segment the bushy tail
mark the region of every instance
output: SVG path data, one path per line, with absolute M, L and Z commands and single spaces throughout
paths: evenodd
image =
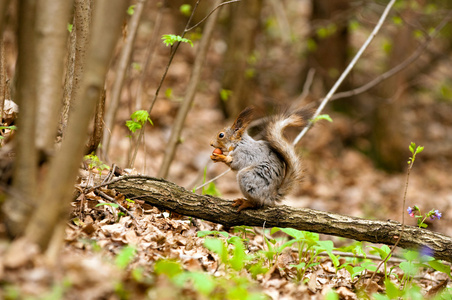
M 296 154 L 294 146 L 285 139 L 283 135 L 284 129 L 288 127 L 305 127 L 307 124 L 309 119 L 312 115 L 312 111 L 308 109 L 300 109 L 295 111 L 276 115 L 270 118 L 265 127 L 265 140 L 269 142 L 270 146 L 281 158 L 285 164 L 285 176 L 278 190 L 278 200 L 280 200 L 292 190 L 296 183 L 300 182 L 302 178 L 302 171 L 301 160 Z

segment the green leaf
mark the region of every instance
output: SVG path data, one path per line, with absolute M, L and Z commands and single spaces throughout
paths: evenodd
M 408 250 L 403 252 L 403 257 L 408 261 L 413 261 L 418 259 L 419 257 L 419 253 L 418 251 Z
M 323 114 L 316 117 L 316 118 L 311 121 L 314 123 L 315 123 L 320 120 L 326 120 L 330 122 L 333 122 L 332 118 L 327 114 Z
M 337 268 L 339 265 L 339 261 L 336 255 L 333 254 L 334 245 L 332 241 L 331 240 L 327 240 L 325 241 L 318 241 L 317 244 L 318 249 L 326 251 L 332 261 L 334 266 Z
M 231 266 L 234 270 L 239 271 L 243 269 L 244 264 L 246 256 L 244 246 L 242 241 L 239 237 L 235 236 L 234 236 L 229 239 L 229 243 L 233 244 L 234 248 L 232 257 L 229 261 L 229 262 Z
M 119 268 L 124 269 L 128 266 L 133 259 L 136 252 L 136 251 L 135 247 L 128 245 L 122 249 L 116 257 L 115 259 L 115 263 Z
M 273 234 L 278 231 L 281 231 L 292 237 L 296 239 L 300 239 L 304 237 L 304 233 L 302 231 L 290 228 L 281 228 L 275 227 L 271 230 L 271 234 Z
M 410 152 L 413 154 L 415 153 L 414 150 L 416 146 L 417 145 L 413 142 L 412 141 L 409 147 Z
M 413 276 L 417 274 L 418 270 L 419 269 L 417 265 L 412 262 L 408 261 L 404 261 L 399 264 L 400 269 L 402 269 L 408 277 L 409 276 Z
M 190 16 L 192 10 L 191 5 L 187 4 L 184 4 L 180 6 L 180 12 L 185 16 Z
M 225 244 L 222 240 L 215 238 L 206 238 L 204 242 L 204 246 L 211 251 L 217 254 L 220 258 L 223 263 L 227 263 L 228 253 L 227 254 L 227 249 Z
M 448 275 L 452 280 L 451 274 L 451 270 L 450 266 L 447 265 L 442 263 L 441 261 L 435 260 L 431 260 L 433 261 L 429 261 L 428 263 L 430 266 L 431 267 L 437 271 L 443 272 L 444 273 Z
M 424 146 L 418 146 L 416 149 L 415 154 L 417 154 L 423 151 L 424 150 Z
M 191 46 L 192 48 L 193 46 L 193 42 L 190 40 L 186 38 L 182 38 L 181 36 L 177 35 L 168 34 L 162 36 L 163 43 L 167 46 L 173 46 L 175 42 L 189 43 Z
M 189 274 L 188 272 L 188 277 L 193 281 L 193 285 L 196 290 L 202 294 L 206 296 L 207 296 L 215 289 L 216 285 L 213 279 L 208 274 L 200 272 L 190 272 Z
M 183 272 L 181 265 L 177 262 L 169 260 L 160 260 L 155 263 L 154 270 L 157 275 L 164 274 L 171 278 Z
M 68 22 L 67 27 L 68 32 L 72 33 L 73 28 L 73 24 L 69 24 Z
M 398 287 L 393 283 L 392 283 L 390 279 L 387 279 L 383 282 L 385 282 L 386 291 L 386 295 L 391 299 L 397 299 L 400 295 L 401 293 Z
M 219 190 L 217 188 L 214 182 L 212 182 L 206 187 L 208 188 L 203 188 L 203 194 L 208 195 L 217 196 L 221 196 L 221 194 Z
M 134 14 L 134 10 L 136 5 L 132 5 L 128 7 L 127 12 L 128 15 L 132 15 Z
M 225 102 L 229 99 L 232 93 L 232 90 L 225 89 L 221 89 L 220 92 L 220 99 Z
M 113 208 L 118 208 L 119 206 L 119 204 L 115 203 L 98 203 L 95 207 L 103 206 L 103 205 L 108 206 L 115 207 Z
M 381 259 L 385 259 L 390 252 L 390 250 L 388 246 L 386 245 L 384 245 L 380 248 L 372 246 L 370 247 L 373 249 L 378 253 Z
M 399 16 L 393 16 L 392 20 L 395 25 L 401 25 L 403 22 L 402 18 Z
M 227 238 L 230 235 L 226 232 L 222 231 L 198 231 L 197 234 L 198 237 L 204 237 L 210 235 L 218 236 L 221 235 Z

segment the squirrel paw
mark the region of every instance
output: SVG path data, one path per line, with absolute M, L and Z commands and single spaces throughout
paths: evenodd
M 232 158 L 230 156 L 226 156 L 222 154 L 218 154 L 214 153 L 209 157 L 215 162 L 223 162 L 227 164 L 230 164 L 232 162 Z
M 238 207 L 237 212 L 239 212 L 244 209 L 248 208 L 252 208 L 256 207 L 252 202 L 244 198 L 241 198 L 233 200 L 234 203 L 231 205 L 234 207 Z
M 221 162 L 225 160 L 225 155 L 221 154 L 218 154 L 214 153 L 210 156 L 211 160 L 213 160 L 215 162 Z

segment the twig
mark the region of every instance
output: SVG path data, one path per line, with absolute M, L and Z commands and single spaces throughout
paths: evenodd
M 331 97 L 331 101 L 353 96 L 363 93 L 367 91 L 381 82 L 393 76 L 407 67 L 417 59 L 419 58 L 421 54 L 425 51 L 431 41 L 441 30 L 448 23 L 452 17 L 452 12 L 450 12 L 434 30 L 432 33 L 427 36 L 426 41 L 419 46 L 408 58 L 398 65 L 358 88 L 348 91 L 341 92 Z
M 401 231 L 397 240 L 387 255 L 378 265 L 376 269 L 376 272 L 377 272 L 383 263 L 386 263 L 395 250 L 401 239 L 405 231 L 405 215 L 406 199 L 409 182 L 410 173 L 414 163 L 416 153 L 413 153 L 413 157 L 411 160 L 407 170 L 407 173 L 405 186 L 403 198 L 402 213 L 402 218 Z M 372 281 L 376 273 L 375 272 L 369 280 L 366 286 L 366 289 Z
M 111 132 L 113 132 L 117 112 L 119 105 L 121 93 L 124 81 L 133 49 L 133 47 L 141 17 L 145 4 L 146 0 L 139 0 L 136 4 L 133 15 L 131 16 L 129 24 L 129 30 L 122 50 L 120 54 L 117 69 L 115 73 L 115 79 L 112 88 L 110 104 L 105 115 L 105 128 L 103 134 L 102 148 L 104 153 L 104 157 L 107 158 L 111 137 Z
M 136 227 L 139 231 L 142 231 L 137 220 L 134 215 L 120 204 L 114 198 L 99 190 L 97 192 L 103 197 L 109 201 L 118 205 L 119 210 L 120 210 L 124 213 L 130 216 L 134 223 Z
M 218 16 L 218 12 L 211 15 L 205 26 L 201 40 L 197 50 L 196 56 L 192 71 L 185 95 L 177 114 L 165 152 L 162 164 L 158 174 L 158 177 L 166 178 L 168 174 L 170 166 L 175 154 L 176 150 L 185 121 L 187 115 L 192 105 L 196 92 L 201 75 L 201 71 L 205 60 L 210 43 L 210 41 Z M 219 2 L 222 0 L 216 0 L 214 5 Z
M 223 6 L 229 4 L 237 2 L 239 2 L 242 0 L 230 0 L 232 1 L 227 1 L 222 3 L 218 5 L 207 14 L 203 19 L 193 26 L 189 28 L 186 28 L 185 31 L 186 32 L 190 31 L 198 26 L 203 22 L 213 13 L 218 9 Z
M 370 35 L 365 42 L 361 47 L 347 67 L 336 82 L 323 100 L 311 119 L 315 119 L 321 112 L 329 101 L 340 85 L 352 69 L 358 60 L 374 38 L 380 29 L 384 22 L 390 10 L 395 2 L 395 0 L 391 0 L 386 7 L 377 24 Z M 311 121 L 300 133 L 294 140 L 293 144 L 296 145 L 300 140 L 312 126 L 313 122 Z
M 232 170 L 231 169 L 227 169 L 227 170 L 215 177 L 201 185 L 197 187 L 196 187 L 195 191 L 199 190 L 200 189 L 214 181 L 228 173 L 228 172 Z
M 150 115 L 153 107 L 156 101 L 160 91 L 169 69 L 176 53 L 182 41 L 178 41 L 172 48 L 169 60 L 166 66 L 163 74 L 158 85 L 153 98 L 147 112 Z M 129 168 L 133 168 L 134 164 L 142 138 L 147 123 L 144 123 L 139 132 L 139 133 L 133 154 L 129 163 Z M 192 19 L 197 8 L 199 4 L 200 0 L 197 0 L 184 30 L 181 36 L 183 38 Z
M 309 69 L 303 88 L 302 92 L 297 98 L 295 102 L 298 103 L 308 96 L 310 88 L 312 84 L 315 73 L 315 69 L 311 68 L 312 69 Z
M 162 23 L 164 6 L 160 5 L 159 9 L 155 18 L 155 20 L 152 34 L 147 46 L 146 58 L 143 64 L 142 71 L 137 89 L 136 96 L 136 101 L 135 106 L 136 110 L 142 109 L 142 101 L 143 87 L 146 83 L 146 79 L 147 71 L 152 69 L 153 55 L 157 42 L 158 38 L 158 34 L 160 30 L 161 24 Z

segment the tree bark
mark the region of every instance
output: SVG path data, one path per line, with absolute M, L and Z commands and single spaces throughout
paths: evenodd
M 296 208 L 284 205 L 274 206 L 268 206 L 262 209 L 252 210 L 244 210 L 239 213 L 231 206 L 232 202 L 215 197 L 195 194 L 173 183 L 157 178 L 142 176 L 131 176 L 115 179 L 108 185 L 128 198 L 143 200 L 147 203 L 162 209 L 166 209 L 180 214 L 198 218 L 222 224 L 228 227 L 241 225 L 273 227 L 285 227 L 331 235 L 362 241 L 394 245 L 400 235 L 402 239 L 397 246 L 408 249 L 413 249 L 421 251 L 428 248 L 432 250 L 432 256 L 452 263 L 452 239 L 442 234 L 411 226 L 405 226 L 405 231 L 401 234 L 401 223 L 394 221 L 388 221 L 370 220 L 304 208 Z
M 13 187 L 16 192 L 15 195 L 7 198 L 4 204 L 3 209 L 6 219 L 6 225 L 9 233 L 14 236 L 20 235 L 24 229 L 35 200 L 37 188 L 37 164 L 38 158 L 35 143 L 36 107 L 36 59 L 34 26 L 35 18 L 36 0 L 23 0 L 18 2 L 18 12 L 19 16 L 18 21 L 18 54 L 16 70 L 17 76 L 15 99 L 20 108 L 20 112 L 17 121 L 18 131 L 15 138 L 16 143 L 15 148 L 16 154 L 14 162 L 13 183 Z
M 53 151 L 56 137 L 58 121 L 63 95 L 62 79 L 64 72 L 64 63 L 68 31 L 67 26 L 72 8 L 72 1 L 67 0 L 63 1 L 45 0 L 38 1 L 36 13 L 36 23 L 35 27 L 36 33 L 37 69 L 37 85 L 36 89 L 37 105 L 37 114 L 35 130 L 36 134 L 35 138 L 36 142 L 37 148 L 47 153 Z
M 80 88 L 80 83 L 84 72 L 86 52 L 88 45 L 92 15 L 93 0 L 74 0 L 74 22 L 73 30 L 71 34 L 70 48 L 67 66 L 64 88 L 63 104 L 60 122 L 60 133 L 63 134 L 67 125 L 70 108 L 73 107 L 78 92 Z
M 30 241 L 39 245 L 45 251 L 54 232 L 58 232 L 58 225 L 60 220 L 66 217 L 73 189 L 73 185 L 77 174 L 79 165 L 82 159 L 86 141 L 86 135 L 90 121 L 95 111 L 96 105 L 103 90 L 105 78 L 121 27 L 128 3 L 124 0 L 99 0 L 95 2 L 92 31 L 88 52 L 87 52 L 85 73 L 79 91 L 74 112 L 69 115 L 67 131 L 62 143 L 60 150 L 50 164 L 48 174 L 44 183 L 40 201 L 31 218 L 25 232 L 25 237 Z

